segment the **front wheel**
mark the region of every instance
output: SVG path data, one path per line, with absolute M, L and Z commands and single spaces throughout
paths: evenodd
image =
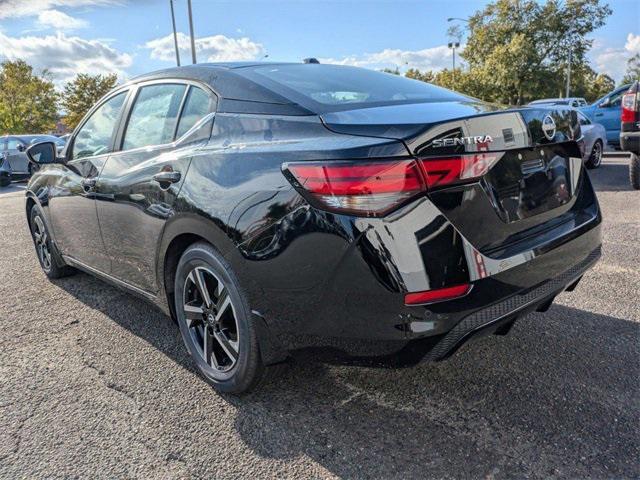
M 587 168 L 592 169 L 598 168 L 601 164 L 603 151 L 603 145 L 601 141 L 597 140 L 594 144 L 589 158 L 586 163 Z
M 65 265 L 61 257 L 58 253 L 53 243 L 47 227 L 42 213 L 36 204 L 31 208 L 30 219 L 30 223 L 32 236 L 37 255 L 42 269 L 47 276 L 52 279 L 60 278 L 71 274 L 75 272 L 74 268 Z
M 210 244 L 199 242 L 188 248 L 179 261 L 175 279 L 175 311 L 183 340 L 197 368 L 207 381 L 220 391 L 237 394 L 248 392 L 261 380 L 265 369 L 262 363 L 256 329 L 251 320 L 251 311 L 246 297 L 231 267 L 225 260 Z
M 0 176 L 0 187 L 6 187 L 10 185 L 11 183 L 11 177 L 9 176 Z

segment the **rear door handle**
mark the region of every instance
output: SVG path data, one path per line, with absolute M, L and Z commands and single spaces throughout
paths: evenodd
M 161 171 L 153 176 L 153 180 L 161 184 L 170 184 L 179 182 L 181 178 L 181 173 L 178 171 Z
M 603 113 L 597 113 L 596 112 L 595 117 L 602 117 L 603 115 Z

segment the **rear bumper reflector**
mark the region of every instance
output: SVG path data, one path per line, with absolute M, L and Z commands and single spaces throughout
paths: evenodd
M 405 305 L 420 305 L 438 302 L 440 301 L 449 300 L 465 296 L 471 289 L 471 284 L 463 284 L 432 290 L 417 292 L 413 292 L 405 294 Z

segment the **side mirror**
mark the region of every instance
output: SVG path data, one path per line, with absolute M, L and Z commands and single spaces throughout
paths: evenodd
M 29 161 L 37 165 L 57 163 L 57 152 L 55 142 L 42 142 L 30 146 L 26 151 Z
M 606 97 L 598 106 L 598 108 L 606 108 L 610 106 L 611 104 L 611 102 L 610 97 Z
M 19 152 L 24 152 L 26 149 L 25 145 L 21 144 L 18 144 L 16 148 Z

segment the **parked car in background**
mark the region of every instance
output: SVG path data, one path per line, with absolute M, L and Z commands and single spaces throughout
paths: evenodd
M 631 153 L 630 164 L 630 182 L 635 189 L 640 189 L 640 81 L 634 82 L 623 96 L 622 101 L 621 124 L 620 142 L 622 149 Z
M 622 96 L 628 89 L 630 85 L 626 85 L 616 89 L 587 106 L 578 109 L 587 116 L 592 122 L 602 124 L 606 131 L 607 143 L 613 147 L 619 149 L 620 147 L 620 126 L 621 106 Z
M 587 168 L 593 169 L 599 167 L 601 163 L 604 146 L 606 143 L 606 132 L 604 126 L 593 122 L 589 119 L 581 112 L 577 112 L 579 122 L 581 126 L 581 131 L 583 136 L 584 148 L 583 160 Z
M 30 163 L 25 152 L 28 147 L 33 144 L 48 141 L 54 142 L 59 154 L 64 147 L 65 142 L 58 137 L 50 135 L 7 135 L 0 137 L 0 187 L 8 186 L 11 181 L 23 179 L 30 177 L 33 172 L 34 165 Z
M 570 106 L 574 108 L 582 107 L 588 105 L 585 99 L 581 97 L 568 97 L 566 98 L 552 98 L 536 100 L 529 103 L 528 105 L 538 105 L 536 106 L 545 105 L 565 105 Z
M 572 289 L 600 255 L 601 212 L 575 138 L 580 127 L 576 110 L 563 105 L 504 109 L 420 81 L 360 68 L 322 64 L 235 63 L 189 65 L 139 77 L 109 93 L 88 113 L 71 136 L 63 158 L 58 158 L 51 142 L 30 146 L 30 158 L 41 166 L 28 183 L 26 213 L 41 267 L 51 279 L 72 273 L 74 267 L 110 281 L 159 305 L 175 319 L 199 373 L 222 391 L 238 393 L 250 390 L 263 376 L 266 366 L 282 362 L 290 351 L 302 350 L 365 361 L 407 365 L 446 358 L 472 337 L 488 333 L 506 334 L 515 320 L 533 310 L 547 310 L 558 293 Z

